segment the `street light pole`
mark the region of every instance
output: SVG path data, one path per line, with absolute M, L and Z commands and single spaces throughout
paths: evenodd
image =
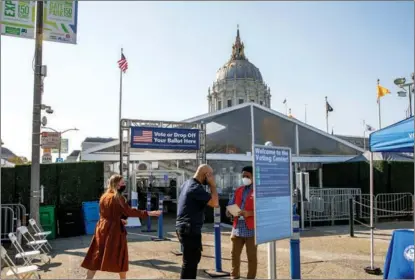
M 51 130 L 57 133 L 59 133 L 59 139 L 58 154 L 58 158 L 61 158 L 61 151 L 62 139 L 62 135 L 67 132 L 72 131 L 76 131 L 80 130 L 76 128 L 67 129 L 63 131 L 59 131 L 53 128 L 49 127 L 42 127 L 45 129 Z
M 31 183 L 30 187 L 31 191 L 30 196 L 30 216 L 39 224 L 39 207 L 40 199 L 39 201 L 40 193 L 39 191 L 40 187 L 40 136 L 41 114 L 42 85 L 43 67 L 42 63 L 43 41 L 43 1 L 37 1 L 36 8 L 36 27 L 35 50 L 34 73 L 34 85 L 33 108 L 32 133 L 31 177 Z

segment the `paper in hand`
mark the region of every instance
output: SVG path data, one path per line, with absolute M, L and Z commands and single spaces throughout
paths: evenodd
M 241 211 L 241 210 L 237 204 L 232 204 L 234 205 L 230 205 L 226 207 L 227 210 L 232 216 L 237 217 L 239 212 Z

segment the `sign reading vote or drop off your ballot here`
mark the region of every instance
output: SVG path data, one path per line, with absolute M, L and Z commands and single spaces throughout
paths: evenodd
M 199 150 L 199 130 L 197 129 L 166 128 L 142 127 L 131 127 L 131 148 L 161 149 L 178 150 Z
M 256 244 L 261 244 L 273 241 L 289 238 L 292 236 L 292 187 L 291 164 L 291 148 L 256 145 L 253 145 L 254 190 L 255 206 L 255 240 Z
M 62 43 L 77 44 L 78 3 L 78 1 L 70 0 L 60 0 L 58 1 L 44 1 L 44 18 L 43 23 L 44 25 L 43 40 Z M 1 35 L 33 39 L 35 38 L 35 25 L 36 5 L 36 1 L 22 1 L 2 0 L 0 3 L 0 17 Z

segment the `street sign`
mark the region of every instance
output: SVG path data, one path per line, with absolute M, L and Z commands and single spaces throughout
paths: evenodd
M 57 148 L 59 147 L 60 139 L 60 133 L 56 132 L 42 132 L 41 137 L 41 144 L 42 148 L 51 148 L 49 149 Z
M 42 156 L 42 162 L 43 164 L 47 164 L 52 163 L 52 155 L 49 153 L 44 153 Z
M 68 147 L 69 140 L 66 138 L 62 138 L 61 141 L 61 154 L 65 154 L 68 153 L 69 150 Z M 56 149 L 52 149 L 52 153 L 59 153 L 59 149 L 57 147 Z
M 254 195 L 255 244 L 260 244 L 288 238 L 292 237 L 292 185 L 291 162 L 291 149 L 284 147 L 278 147 L 257 145 L 253 145 Z
M 56 163 L 60 163 L 64 162 L 63 158 L 56 158 Z

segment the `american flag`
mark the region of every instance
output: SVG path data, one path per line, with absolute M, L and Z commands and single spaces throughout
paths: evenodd
M 151 130 L 138 130 L 140 131 L 136 131 L 133 135 L 133 142 L 140 143 L 152 143 L 153 141 L 153 134 Z
M 122 52 L 121 57 L 122 58 L 118 61 L 118 65 L 121 71 L 125 73 L 128 68 L 128 62 L 126 58 Z

